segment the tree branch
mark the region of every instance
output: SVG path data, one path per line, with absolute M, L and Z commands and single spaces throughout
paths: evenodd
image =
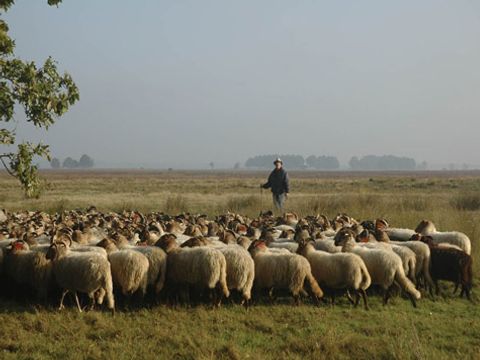
M 4 158 L 10 158 L 11 156 L 11 154 L 0 154 L 0 160 L 8 174 L 14 177 L 16 177 L 16 176 L 11 170 L 7 164 L 5 163 Z

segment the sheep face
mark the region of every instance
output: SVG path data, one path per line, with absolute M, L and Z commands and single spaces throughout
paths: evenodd
M 54 261 L 58 259 L 66 254 L 68 250 L 68 245 L 62 242 L 58 242 L 56 243 L 51 244 L 46 254 L 46 259 Z
M 265 241 L 260 240 L 256 240 L 252 242 L 248 249 L 253 258 L 258 252 L 263 252 L 267 251 L 267 246 L 265 242 Z
M 344 229 L 339 230 L 335 236 L 334 238 L 334 242 L 335 246 L 342 246 L 346 244 L 348 242 L 355 242 L 355 234 L 351 229 L 347 228 L 342 228 Z
M 308 227 L 297 227 L 296 231 L 295 232 L 294 239 L 296 242 L 300 242 L 307 239 L 311 238 L 311 236 Z
M 386 219 L 382 219 L 378 218 L 380 219 L 376 219 L 374 229 L 373 228 L 369 230 L 380 229 L 378 230 L 383 230 L 389 227 L 389 224 Z
M 172 234 L 164 234 L 155 244 L 155 246 L 162 248 L 167 254 L 177 248 L 178 248 L 178 246 L 176 242 L 176 236 Z
M 299 242 L 298 247 L 296 253 L 300 255 L 304 256 L 309 252 L 316 249 L 314 247 L 314 242 L 313 240 L 309 240 L 307 241 L 303 240 Z

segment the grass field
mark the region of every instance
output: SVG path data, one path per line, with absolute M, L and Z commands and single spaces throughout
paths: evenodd
M 443 287 L 443 295 L 433 301 L 427 297 L 421 300 L 417 309 L 413 309 L 407 300 L 395 297 L 389 306 L 383 307 L 378 296 L 370 296 L 371 310 L 353 309 L 343 300 L 334 308 L 324 305 L 318 308 L 308 303 L 296 307 L 287 299 L 282 299 L 275 305 L 260 303 L 247 310 L 239 306 L 228 304 L 217 311 L 205 307 L 173 309 L 163 306 L 126 312 L 119 311 L 113 319 L 109 313 L 97 312 L 79 314 L 72 308 L 60 313 L 52 309 L 0 300 L 0 358 L 180 358 L 203 359 L 231 358 L 278 359 L 286 358 L 427 359 L 480 359 L 480 314 L 476 285 L 480 277 L 477 261 L 480 257 L 480 172 L 374 173 L 291 173 L 291 195 L 286 208 L 301 215 L 323 213 L 331 217 L 341 211 L 359 219 L 386 217 L 393 226 L 413 228 L 423 217 L 432 220 L 440 230 L 458 230 L 466 233 L 472 241 L 475 277 L 472 303 L 452 296 L 450 284 Z M 43 173 L 49 184 L 41 199 L 25 200 L 16 182 L 4 174 L 0 176 L 0 208 L 11 210 L 43 210 L 52 212 L 93 205 L 104 211 L 120 211 L 124 209 L 137 209 L 143 211 L 162 211 L 173 214 L 185 211 L 215 215 L 230 210 L 253 216 L 271 207 L 271 196 L 258 188 L 268 174 L 264 172 L 153 172 L 142 171 L 50 172 Z

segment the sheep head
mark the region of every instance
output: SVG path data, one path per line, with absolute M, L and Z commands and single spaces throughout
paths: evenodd
M 162 248 L 167 254 L 172 251 L 178 248 L 178 244 L 176 242 L 177 237 L 173 234 L 166 234 L 162 236 L 161 236 L 159 240 L 155 243 L 155 246 Z
M 376 229 L 374 233 L 375 238 L 378 242 L 382 242 L 389 243 L 390 241 L 390 239 L 388 235 L 385 231 L 378 229 Z
M 314 249 L 314 244 L 315 244 L 314 240 L 310 239 L 303 239 L 298 242 L 298 247 L 296 253 L 301 255 L 305 255 L 310 251 Z
M 435 245 L 434 241 L 433 243 L 433 238 L 430 236 L 421 236 L 419 240 L 420 241 L 426 244 L 430 247 L 434 247 Z
M 299 241 L 310 239 L 311 237 L 308 224 L 303 226 L 297 226 L 296 230 L 295 231 L 294 240 L 297 242 L 301 242 Z
M 425 234 L 431 233 L 436 231 L 436 230 L 435 226 L 432 221 L 423 219 L 415 229 L 415 231 L 416 233 Z
M 379 218 L 375 220 L 375 229 L 377 229 L 383 230 L 389 227 L 389 224 L 386 219 L 380 218 Z M 373 230 L 375 230 L 374 229 L 370 229 Z
M 267 250 L 267 246 L 265 241 L 261 240 L 254 240 L 250 245 L 248 249 L 252 256 L 259 252 L 263 252 Z
M 65 242 L 61 241 L 60 242 L 56 242 L 51 244 L 46 254 L 46 259 L 54 261 L 60 258 L 65 255 L 68 251 L 69 247 Z
M 111 253 L 110 252 L 118 249 L 115 243 L 112 239 L 105 238 L 98 242 L 96 246 L 104 248 L 107 252 L 107 253 Z
M 356 242 L 366 243 L 369 242 L 370 238 L 370 232 L 368 229 L 364 229 L 361 233 L 356 236 Z
M 183 243 L 180 247 L 195 247 L 206 246 L 210 243 L 209 242 L 205 237 L 201 236 L 195 236 L 197 237 L 193 237 Z
M 355 242 L 355 233 L 349 228 L 341 228 L 337 233 L 334 238 L 335 247 L 336 246 L 342 246 L 350 242 Z

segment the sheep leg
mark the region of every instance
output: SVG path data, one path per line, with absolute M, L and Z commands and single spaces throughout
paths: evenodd
M 297 294 L 293 294 L 294 302 L 295 306 L 299 306 L 300 304 L 300 296 L 298 292 Z
M 457 294 L 456 293 L 459 287 L 459 282 L 456 282 L 455 285 L 455 287 L 453 291 L 453 294 Z M 463 297 L 463 289 L 460 295 L 460 297 Z
M 391 286 L 389 288 L 385 289 L 384 288 L 384 292 L 383 305 L 387 305 L 389 298 L 390 298 Z
M 63 310 L 65 307 L 63 303 L 64 301 L 64 299 L 66 295 L 69 291 L 70 290 L 64 290 L 62 293 L 60 303 L 58 310 Z
M 355 308 L 358 306 L 360 299 L 360 295 L 358 290 L 355 290 L 354 292 L 355 296 L 355 300 L 354 304 L 353 304 Z
M 273 287 L 269 289 L 268 294 L 270 301 L 272 305 L 275 303 L 275 298 L 273 294 L 274 289 Z
M 83 312 L 80 306 L 79 300 L 77 294 L 77 293 L 75 290 L 74 295 L 77 307 L 80 313 L 82 313 Z
M 346 294 L 347 298 L 352 305 L 356 304 L 355 303 L 355 302 L 350 293 L 348 289 L 347 288 Z
M 414 308 L 416 308 L 417 307 L 415 298 L 414 298 L 412 294 L 408 293 L 408 296 Z
M 366 293 L 364 289 L 360 289 L 361 296 L 362 296 L 365 308 L 365 310 L 369 310 L 368 302 L 367 301 L 367 297 Z
M 437 296 L 439 296 L 439 292 L 440 292 L 438 284 L 438 281 L 436 280 L 435 279 L 434 283 L 436 291 L 435 291 Z
M 333 308 L 335 305 L 335 292 L 333 289 L 330 296 L 331 297 L 331 301 L 330 303 Z

